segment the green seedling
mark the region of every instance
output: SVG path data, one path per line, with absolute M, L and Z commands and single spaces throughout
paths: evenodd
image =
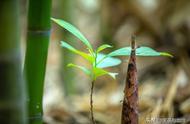
M 125 85 L 123 102 L 122 113 L 121 124 L 138 124 L 138 85 L 136 61 L 136 56 L 161 56 L 174 57 L 170 54 L 165 52 L 158 52 L 148 47 L 140 47 L 136 48 L 135 43 L 135 37 L 133 36 L 131 40 L 131 47 L 127 47 L 119 49 L 107 55 L 110 56 L 130 56 L 129 59 L 128 64 L 128 68 L 126 77 L 126 81 Z
M 63 20 L 59 19 L 52 18 L 53 21 L 62 27 L 67 30 L 81 41 L 87 47 L 88 51 L 88 53 L 75 49 L 74 47 L 63 41 L 61 41 L 61 46 L 71 51 L 72 52 L 81 56 L 85 59 L 91 64 L 91 68 L 89 69 L 85 67 L 71 63 L 67 65 L 70 67 L 75 67 L 81 70 L 86 74 L 91 77 L 92 81 L 91 86 L 90 100 L 90 104 L 91 108 L 90 108 L 92 123 L 95 124 L 93 113 L 93 97 L 92 99 L 93 94 L 94 84 L 95 80 L 99 77 L 107 74 L 114 78 L 114 80 L 117 73 L 112 73 L 105 70 L 104 69 L 104 68 L 118 65 L 122 62 L 118 59 L 112 57 L 121 56 L 130 56 L 126 83 L 124 100 L 123 104 L 122 117 L 122 124 L 127 124 L 131 122 L 131 120 L 134 120 L 134 123 L 139 121 L 138 120 L 138 115 L 137 107 L 136 105 L 134 109 L 132 104 L 135 103 L 137 106 L 138 91 L 136 73 L 136 55 L 139 56 L 163 56 L 174 57 L 170 54 L 165 52 L 158 52 L 154 50 L 151 48 L 143 46 L 141 47 L 136 48 L 134 38 L 133 38 L 131 47 L 124 47 L 107 54 L 102 54 L 101 52 L 107 48 L 113 47 L 107 44 L 102 45 L 95 50 L 93 48 L 89 41 L 84 36 L 79 30 L 69 23 Z M 125 109 L 131 109 L 132 111 L 133 112 L 129 112 L 129 111 Z M 128 84 L 131 83 L 132 89 Z M 130 102 L 127 102 L 127 98 Z M 133 96 L 130 98 L 131 94 Z
M 78 38 L 87 48 L 88 49 L 88 53 L 86 53 L 77 49 L 74 48 L 74 47 L 63 41 L 61 41 L 61 46 L 71 51 L 72 52 L 81 56 L 85 59 L 90 63 L 91 67 L 90 69 L 82 66 L 78 65 L 72 63 L 68 64 L 68 67 L 75 67 L 81 70 L 86 74 L 92 79 L 91 87 L 90 100 L 90 108 L 92 123 L 95 124 L 95 122 L 93 114 L 93 95 L 94 83 L 98 77 L 105 75 L 108 75 L 115 79 L 117 73 L 112 73 L 105 70 L 103 69 L 105 68 L 115 66 L 120 64 L 121 62 L 119 59 L 113 58 L 111 54 L 110 55 L 102 54 L 101 52 L 107 48 L 111 48 L 112 46 L 105 44 L 101 45 L 101 46 L 94 50 L 91 44 L 90 43 L 79 30 L 69 23 L 63 20 L 59 19 L 52 18 L 53 21 L 62 27 L 67 30 L 72 34 Z

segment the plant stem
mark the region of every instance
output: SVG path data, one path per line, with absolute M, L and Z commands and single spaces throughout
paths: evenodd
M 29 0 L 28 20 L 27 37 L 27 45 L 25 59 L 24 71 L 25 73 L 28 89 L 28 93 L 29 97 L 28 100 L 29 118 L 30 124 L 42 124 L 42 114 L 43 112 L 42 107 L 43 89 L 45 76 L 46 64 L 48 49 L 50 33 L 50 20 L 51 4 L 51 0 Z
M 131 47 L 132 49 L 128 65 L 128 68 L 126 80 L 126 84 L 124 92 L 123 106 L 122 111 L 122 118 L 121 123 L 124 124 L 138 124 L 138 108 L 137 104 L 138 100 L 138 94 L 137 77 L 136 61 L 135 44 L 135 38 L 136 37 L 132 36 Z
M 96 81 L 93 80 L 91 84 L 91 88 L 90 99 L 90 110 L 91 116 L 91 120 L 93 124 L 96 124 L 94 119 L 93 108 L 93 97 L 94 83 Z

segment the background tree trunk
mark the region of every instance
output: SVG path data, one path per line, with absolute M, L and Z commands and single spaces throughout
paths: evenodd
M 3 124 L 27 124 L 26 111 L 26 96 L 25 89 L 21 71 L 20 45 L 19 42 L 20 38 L 19 29 L 19 10 L 18 12 L 19 6 L 19 1 L 17 0 L 1 0 L 0 3 L 0 18 L 1 16 L 0 23 L 0 75 L 0 123 Z
M 75 73 L 73 69 L 67 67 L 68 64 L 73 62 L 75 57 L 75 55 L 67 50 L 62 48 L 61 49 L 61 66 L 60 70 L 61 74 L 61 77 L 63 81 L 63 85 L 65 93 L 66 97 L 67 96 L 71 95 L 75 93 Z M 62 18 L 66 21 L 73 24 L 74 23 L 75 11 L 74 13 L 75 4 L 75 0 L 62 0 L 59 7 L 60 9 L 61 18 Z M 76 46 L 76 39 L 73 38 L 69 32 L 65 31 L 64 32 L 62 28 L 62 36 L 61 38 L 65 41 L 74 46 Z

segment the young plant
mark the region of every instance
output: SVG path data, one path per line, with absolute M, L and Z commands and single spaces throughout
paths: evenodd
M 95 50 L 92 47 L 90 43 L 80 32 L 80 31 L 73 26 L 67 22 L 63 20 L 52 18 L 53 21 L 59 25 L 67 30 L 83 42 L 83 44 L 87 46 L 89 53 L 86 53 L 76 49 L 67 43 L 63 41 L 61 41 L 61 46 L 83 57 L 84 58 L 91 64 L 92 68 L 90 69 L 85 68 L 85 67 L 73 64 L 72 63 L 67 66 L 71 67 L 75 67 L 80 69 L 86 74 L 90 76 L 92 80 L 91 90 L 90 97 L 91 115 L 92 123 L 95 124 L 93 113 L 93 103 L 92 94 L 93 96 L 94 83 L 97 78 L 97 77 L 108 74 L 109 75 L 114 78 L 116 78 L 115 77 L 117 73 L 111 73 L 102 69 L 104 68 L 118 65 L 121 61 L 117 59 L 111 57 L 120 56 L 130 56 L 126 81 L 125 92 L 123 103 L 122 116 L 122 124 L 138 124 L 138 108 L 137 104 L 138 98 L 137 74 L 136 63 L 136 55 L 139 56 L 165 56 L 172 57 L 172 55 L 168 53 L 164 52 L 158 52 L 148 47 L 144 47 L 144 46 L 136 48 L 135 43 L 135 37 L 132 37 L 131 46 L 132 47 L 127 47 L 121 48 L 110 53 L 105 55 L 106 54 L 99 53 L 103 50 L 107 48 L 110 48 L 111 46 L 106 44 L 102 45 Z
M 98 77 L 108 74 L 109 75 L 113 78 L 115 79 L 115 75 L 116 77 L 117 73 L 112 73 L 105 70 L 103 68 L 115 66 L 121 63 L 121 61 L 108 55 L 102 54 L 101 52 L 107 48 L 109 48 L 113 47 L 107 44 L 104 44 L 99 47 L 95 50 L 93 48 L 89 41 L 84 36 L 79 30 L 72 25 L 67 22 L 63 20 L 52 18 L 53 21 L 62 27 L 67 30 L 79 39 L 87 47 L 88 51 L 88 53 L 75 49 L 74 47 L 63 41 L 61 41 L 61 46 L 71 51 L 72 52 L 81 56 L 89 62 L 91 66 L 91 68 L 89 69 L 85 67 L 73 64 L 73 63 L 68 64 L 69 67 L 75 67 L 81 70 L 86 74 L 92 79 L 91 85 L 90 102 L 90 110 L 92 123 L 95 124 L 95 122 L 93 114 L 93 95 L 94 83 Z
M 126 83 L 125 85 L 123 102 L 122 113 L 121 124 L 138 124 L 138 86 L 137 81 L 138 83 L 137 74 L 136 59 L 136 55 L 139 56 L 163 56 L 174 57 L 170 54 L 165 52 L 158 52 L 148 47 L 140 47 L 136 48 L 135 43 L 135 38 L 136 37 L 132 36 L 131 43 L 131 47 L 127 47 L 119 49 L 107 55 L 110 56 L 130 56 L 128 63 L 128 67 L 126 79 Z

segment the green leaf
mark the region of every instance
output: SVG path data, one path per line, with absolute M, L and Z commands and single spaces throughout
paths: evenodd
M 85 37 L 76 27 L 65 21 L 60 19 L 51 18 L 51 20 L 58 24 L 59 25 L 67 30 L 79 39 L 91 50 L 93 51 L 92 47 L 90 43 L 87 39 L 86 37 L 85 39 Z
M 91 71 L 88 69 L 82 66 L 76 65 L 71 63 L 66 66 L 71 67 L 75 67 L 83 71 L 85 74 L 90 75 L 91 75 Z
M 111 73 L 100 68 L 95 68 L 97 67 L 93 68 L 94 80 L 96 80 L 96 78 L 107 74 L 113 78 L 115 79 L 115 78 L 117 74 L 118 73 Z
M 160 56 L 160 53 L 156 51 L 151 48 L 147 47 L 142 47 L 144 46 L 137 48 L 136 51 L 136 55 L 141 56 Z
M 145 47 L 143 46 L 136 49 L 136 55 L 139 56 L 163 56 L 174 57 L 170 54 L 165 52 L 158 52 L 149 47 Z
M 136 55 L 139 56 L 163 56 L 174 57 L 170 54 L 165 52 L 158 52 L 149 47 L 145 47 L 143 46 L 136 49 Z M 131 52 L 131 47 L 123 47 L 125 48 L 121 48 L 112 52 L 107 55 L 109 56 L 130 56 Z
M 116 58 L 110 57 L 104 54 L 100 53 L 97 54 L 96 62 L 97 60 L 96 64 L 97 63 L 96 67 L 101 68 L 103 68 L 115 66 L 120 64 L 121 62 L 121 60 Z
M 90 62 L 93 63 L 93 57 L 88 54 L 78 50 L 73 47 L 67 43 L 63 41 L 61 41 L 61 46 L 68 49 L 69 50 L 81 56 Z
M 163 56 L 167 56 L 173 58 L 173 55 L 170 54 L 165 52 L 161 52 L 159 53 Z
M 107 48 L 111 48 L 113 46 L 106 44 L 105 44 L 101 45 L 101 46 L 97 48 L 97 53 Z
M 121 48 L 114 51 L 108 54 L 108 56 L 130 56 L 131 50 L 131 48 L 129 47 L 123 47 L 125 48 Z

